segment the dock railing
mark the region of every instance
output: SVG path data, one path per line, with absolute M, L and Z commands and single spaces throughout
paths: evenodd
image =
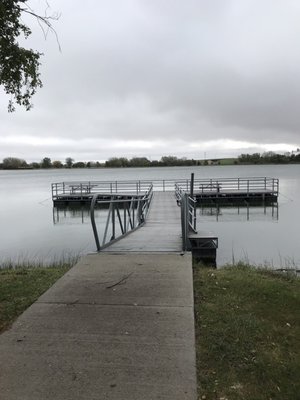
M 198 196 L 210 194 L 221 195 L 225 193 L 231 193 L 235 194 L 239 193 L 248 194 L 256 194 L 270 193 L 274 195 L 274 196 L 278 196 L 279 186 L 279 181 L 277 178 L 261 177 L 246 177 L 242 178 L 224 178 L 202 179 L 194 179 L 194 194 Z M 190 192 L 190 187 L 178 181 L 178 186 L 184 191 Z
M 180 180 L 169 179 L 153 180 L 138 180 L 116 181 L 71 181 L 52 183 L 51 188 L 53 200 L 63 199 L 69 196 L 83 197 L 92 197 L 93 194 L 101 194 L 105 195 L 122 194 L 137 195 L 144 194 L 148 189 L 151 184 L 154 191 L 174 191 L 175 183 L 179 183 L 181 187 L 188 191 L 189 191 L 190 184 L 189 179 L 178 179 Z
M 76 181 L 52 183 L 51 187 L 53 200 L 70 196 L 84 197 L 95 194 L 134 194 L 138 195 L 147 192 L 149 185 L 153 185 L 153 190 L 158 191 L 174 191 L 175 184 L 185 192 L 190 193 L 191 185 L 190 179 L 163 179 L 161 180 L 138 180 L 116 181 Z M 194 179 L 194 194 L 197 195 L 213 193 L 220 194 L 229 192 L 236 193 L 271 193 L 277 196 L 279 189 L 279 180 L 274 178 L 264 177 L 245 177 L 241 178 L 228 178 Z
M 117 199 L 113 197 L 109 200 L 99 200 L 99 193 L 94 194 L 91 204 L 90 212 L 93 231 L 97 250 L 99 252 L 106 247 L 142 226 L 145 223 L 147 215 L 153 195 L 153 186 L 150 185 L 144 196 L 132 196 L 131 198 L 123 199 Z M 103 236 L 101 242 L 100 240 L 95 219 L 95 206 L 97 205 L 108 206 L 108 210 L 105 227 L 103 232 Z
M 181 208 L 181 219 L 182 237 L 182 241 L 183 251 L 191 250 L 190 246 L 189 235 L 192 233 L 197 233 L 196 226 L 196 199 L 191 195 L 182 189 L 179 183 L 175 183 L 175 195 L 177 203 Z

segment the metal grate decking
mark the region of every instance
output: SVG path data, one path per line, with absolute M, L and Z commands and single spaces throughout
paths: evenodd
M 102 251 L 109 252 L 182 252 L 181 224 L 180 209 L 177 205 L 174 193 L 170 192 L 155 192 L 151 204 L 146 224 L 134 232 L 114 243 Z

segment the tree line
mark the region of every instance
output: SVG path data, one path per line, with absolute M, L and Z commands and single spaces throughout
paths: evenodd
M 280 154 L 270 151 L 271 152 L 266 152 L 262 154 L 258 153 L 250 154 L 242 154 L 238 157 L 237 162 L 239 164 L 281 164 L 300 163 L 300 149 L 298 149 L 294 152 L 284 154 Z
M 57 160 L 52 161 L 49 157 L 45 157 L 39 162 L 28 163 L 23 159 L 12 157 L 4 158 L 0 166 L 1 169 L 48 169 L 52 168 L 56 169 L 65 168 L 116 168 L 133 167 L 168 166 L 186 166 L 201 165 L 201 161 L 184 158 L 178 158 L 175 156 L 164 156 L 159 160 L 154 160 L 152 161 L 145 157 L 134 157 L 130 159 L 123 157 L 113 157 L 102 163 L 98 161 L 90 161 L 86 162 L 80 161 L 76 162 L 72 157 L 67 157 L 64 162 Z
M 176 166 L 189 166 L 212 165 L 222 165 L 226 159 L 199 160 L 183 158 L 179 158 L 175 156 L 164 156 L 159 160 L 150 160 L 145 157 L 134 157 L 130 159 L 123 157 L 113 157 L 102 163 L 98 161 L 90 161 L 86 162 L 80 161 L 76 162 L 72 157 L 67 157 L 64 162 L 57 160 L 52 161 L 49 157 L 45 157 L 39 162 L 28 163 L 23 159 L 12 157 L 4 158 L 0 165 L 0 169 L 48 169 L 52 168 L 56 169 L 65 168 L 118 168 L 141 167 L 153 167 Z M 283 154 L 279 154 L 272 152 L 248 154 L 242 154 L 235 159 L 230 159 L 231 164 L 279 164 L 300 163 L 300 151 L 298 148 L 295 152 Z M 223 164 L 229 164 L 227 162 Z

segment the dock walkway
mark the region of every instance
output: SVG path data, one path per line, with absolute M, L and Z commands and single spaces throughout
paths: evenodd
M 192 266 L 190 254 L 162 253 L 143 254 L 131 253 L 123 254 L 102 253 L 86 256 L 51 288 L 18 319 L 10 330 L 0 335 L 0 386 L 1 400 L 166 400 L 196 400 L 196 382 Z
M 180 207 L 177 206 L 176 200 L 173 192 L 154 192 L 147 218 L 146 224 L 137 230 L 106 248 L 102 251 L 109 252 L 162 252 L 182 252 L 181 226 Z

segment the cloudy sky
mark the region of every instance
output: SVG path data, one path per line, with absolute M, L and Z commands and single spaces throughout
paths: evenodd
M 34 32 L 26 45 L 43 52 L 41 75 L 44 86 L 33 99 L 34 107 L 29 113 L 19 108 L 15 113 L 7 113 L 7 97 L 0 88 L 0 159 L 9 156 L 24 158 L 28 161 L 38 161 L 47 156 L 54 160 L 64 160 L 69 155 L 77 161 L 104 160 L 114 156 L 146 156 L 153 160 L 165 155 L 175 155 L 179 157 L 209 158 L 238 155 L 243 152 L 291 151 L 300 146 L 300 0 L 85 0 L 48 0 L 51 9 L 48 13 L 61 13 L 60 19 L 53 23 L 62 49 L 60 53 L 54 34 L 49 33 L 46 40 L 36 21 L 30 18 L 24 18 Z M 34 10 L 43 12 L 46 6 L 44 0 L 27 1 Z

